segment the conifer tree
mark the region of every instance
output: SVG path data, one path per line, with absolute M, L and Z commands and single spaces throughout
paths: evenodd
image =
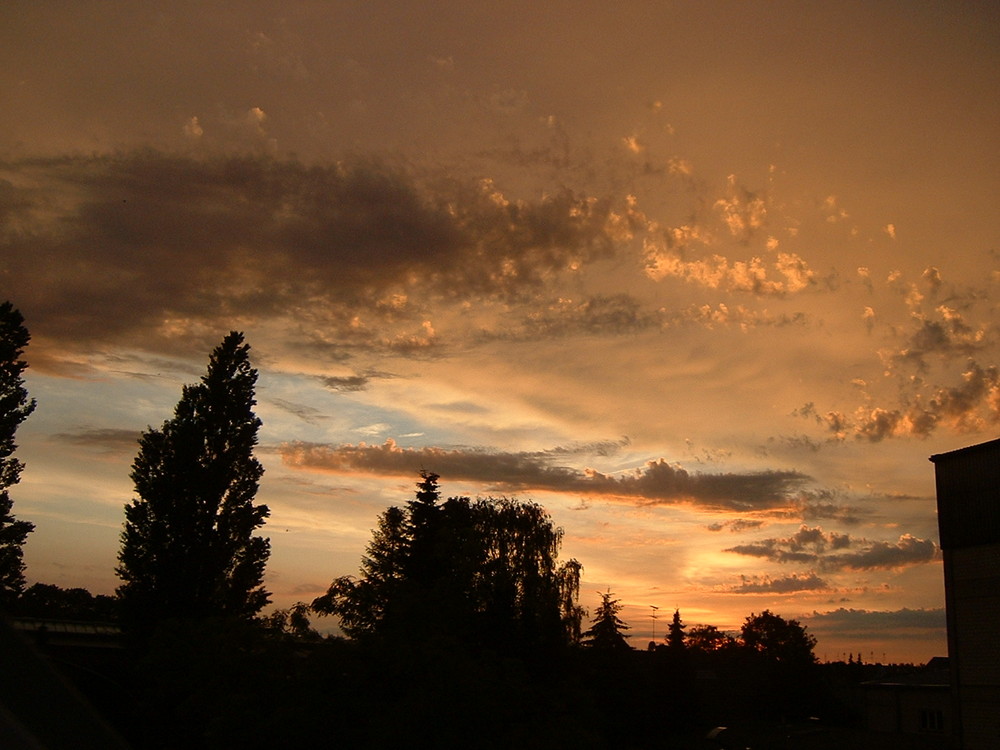
M 671 623 L 668 630 L 667 639 L 668 647 L 673 651 L 682 651 L 685 647 L 685 627 L 680 619 L 679 609 L 675 609 Z
M 173 417 L 159 429 L 150 428 L 140 437 L 140 448 L 131 472 L 137 498 L 126 506 L 117 573 L 124 583 L 118 588 L 124 623 L 141 630 L 169 617 L 195 618 L 211 616 L 254 617 L 270 599 L 261 582 L 269 552 L 269 540 L 253 535 L 270 513 L 266 505 L 253 505 L 263 468 L 253 455 L 261 422 L 253 411 L 257 372 L 251 365 L 242 334 L 232 331 L 211 354 L 207 372 L 198 384 L 185 386 Z
M 441 523 L 443 510 L 440 504 L 439 475 L 431 472 L 421 471 L 421 481 L 417 485 L 417 491 L 414 499 L 407 502 L 407 510 L 408 552 L 405 572 L 407 577 L 415 583 L 425 587 L 432 585 L 435 579 L 441 576 L 442 562 L 439 558 L 443 550 L 439 538 L 442 532 Z
M 622 633 L 630 628 L 619 618 L 618 613 L 624 608 L 619 599 L 613 599 L 613 593 L 609 591 L 601 594 L 602 601 L 596 612 L 591 626 L 583 635 L 583 645 L 605 651 L 625 650 L 630 648 L 626 640 L 629 636 Z
M 36 402 L 29 398 L 21 375 L 28 365 L 20 358 L 31 337 L 23 323 L 23 315 L 8 301 L 0 304 L 0 606 L 7 607 L 23 590 L 25 582 L 24 575 L 23 546 L 29 533 L 34 530 L 34 525 L 26 521 L 18 521 L 12 514 L 13 503 L 7 489 L 19 482 L 23 463 L 12 456 L 16 449 L 15 434 L 18 427 L 34 410 Z

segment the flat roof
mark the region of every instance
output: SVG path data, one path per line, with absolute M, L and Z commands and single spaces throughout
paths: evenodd
M 964 454 L 972 453 L 992 449 L 1000 449 L 1000 437 L 993 440 L 978 444 L 968 446 L 944 453 L 931 455 L 928 460 L 935 463 L 942 459 L 946 459 Z

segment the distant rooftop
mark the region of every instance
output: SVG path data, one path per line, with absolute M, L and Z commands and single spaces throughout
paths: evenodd
M 891 678 L 870 680 L 862 682 L 862 685 L 870 687 L 898 687 L 921 688 L 935 688 L 946 687 L 951 684 L 951 675 L 948 657 L 932 657 L 924 666 L 911 673 L 894 674 Z
M 101 636 L 116 637 L 121 635 L 121 630 L 119 626 L 112 623 L 19 617 L 10 619 L 10 623 L 14 630 L 22 632 L 46 632 L 52 634 L 66 634 L 90 636 Z

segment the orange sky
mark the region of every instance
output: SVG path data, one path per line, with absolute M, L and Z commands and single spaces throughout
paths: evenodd
M 565 531 L 564 553 L 584 563 L 584 604 L 609 588 L 621 598 L 637 645 L 649 640 L 652 606 L 729 630 L 762 608 L 800 619 L 819 637 L 818 655 L 921 660 L 946 651 L 931 455 L 996 437 L 1000 403 L 997 324 L 998 242 L 998 12 L 990 4 L 733 2 L 529 3 L 314 2 L 6 4 L 0 13 L 0 296 L 20 307 L 30 331 L 28 387 L 40 405 L 19 433 L 22 482 L 13 492 L 16 516 L 37 524 L 26 550 L 28 579 L 110 593 L 136 435 L 169 417 L 183 385 L 198 378 L 212 349 L 231 328 L 244 331 L 260 368 L 262 500 L 271 507 L 268 585 L 278 605 L 313 599 L 335 576 L 354 572 L 379 511 L 409 499 L 420 467 L 440 473 L 445 494 L 513 494 L 542 502 Z

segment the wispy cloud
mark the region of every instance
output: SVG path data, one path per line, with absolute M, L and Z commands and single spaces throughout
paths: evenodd
M 307 423 L 316 424 L 329 419 L 329 417 L 313 407 L 303 404 L 293 402 L 283 399 L 271 397 L 267 402 L 280 409 L 297 417 Z

